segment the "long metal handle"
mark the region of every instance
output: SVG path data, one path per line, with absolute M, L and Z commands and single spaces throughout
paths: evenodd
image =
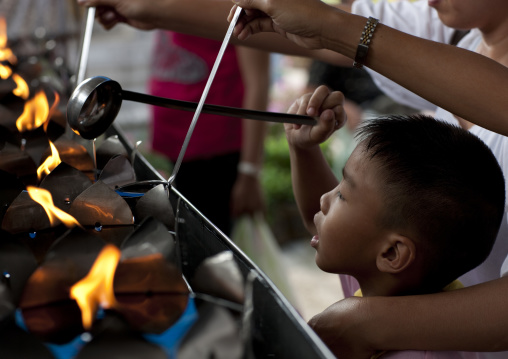
M 234 28 L 241 13 L 242 9 L 241 7 L 238 7 L 230 24 L 212 69 L 199 102 L 194 116 L 181 149 L 173 170 L 172 174 L 168 180 L 169 185 L 173 183 L 178 172 L 186 150 L 199 116 L 212 83 L 224 53 L 228 44 Z
M 271 122 L 300 124 L 314 126 L 317 122 L 313 117 L 300 115 L 251 110 L 239 108 L 224 106 L 204 104 L 201 112 L 204 113 L 216 115 Z M 173 109 L 193 112 L 197 110 L 198 103 L 194 102 L 185 101 L 165 98 L 134 92 L 122 90 L 122 100 L 132 101 Z
M 86 72 L 88 59 L 93 27 L 96 9 L 95 7 L 88 7 L 86 15 L 85 27 L 83 32 L 83 36 L 80 49 L 78 61 L 78 67 L 76 71 L 73 86 L 75 88 L 84 81 Z M 70 126 L 66 126 L 66 133 L 69 137 L 73 138 L 77 135 L 73 131 Z M 95 141 L 92 147 L 93 158 L 97 157 L 96 156 L 96 152 Z M 97 173 L 96 163 L 94 163 L 94 173 Z M 90 151 L 89 145 L 87 145 L 87 150 Z
M 76 85 L 81 83 L 85 78 L 86 69 L 87 65 L 88 58 L 93 27 L 96 7 L 88 7 L 87 11 L 87 15 L 84 32 L 80 54 L 77 74 L 76 81 Z

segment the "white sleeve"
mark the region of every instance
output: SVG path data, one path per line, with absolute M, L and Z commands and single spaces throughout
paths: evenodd
M 506 276 L 508 276 L 508 257 L 507 257 L 502 266 L 501 271 L 501 277 Z
M 420 0 L 413 2 L 402 0 L 356 0 L 352 6 L 352 13 L 367 17 L 370 16 L 377 18 L 383 24 L 412 35 L 439 42 L 448 43 L 453 35 L 454 29 L 445 26 L 440 20 L 436 11 L 427 5 L 427 0 Z M 377 86 L 387 95 L 397 102 L 421 110 L 435 110 L 436 106 L 424 99 L 383 76 L 369 69 L 367 69 Z
M 404 0 L 356 0 L 352 5 L 352 13 L 366 17 L 371 16 L 377 18 L 384 24 L 391 27 L 410 34 L 416 36 L 439 42 L 449 43 L 454 32 L 454 29 L 445 26 L 441 21 L 436 10 L 428 6 L 427 0 L 410 1 Z

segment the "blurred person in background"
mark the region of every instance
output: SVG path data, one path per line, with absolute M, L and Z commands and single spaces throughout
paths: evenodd
M 263 211 L 264 203 L 259 175 L 262 167 L 264 138 L 266 131 L 266 122 L 201 113 L 191 138 L 183 161 L 175 180 L 175 187 L 214 224 L 225 233 L 229 235 L 234 217 Z M 194 102 L 199 101 L 221 45 L 218 41 L 167 31 L 157 31 L 152 57 L 151 76 L 148 89 L 152 95 Z M 269 90 L 269 54 L 264 51 L 229 45 L 226 50 L 206 99 L 207 104 L 262 110 L 266 110 Z M 193 117 L 193 113 L 152 106 L 152 149 L 166 156 L 174 164 L 177 159 Z

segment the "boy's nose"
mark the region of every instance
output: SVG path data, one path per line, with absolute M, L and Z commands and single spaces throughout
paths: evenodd
M 320 199 L 320 207 L 322 212 L 325 213 L 327 212 L 328 208 L 328 196 L 330 192 L 323 194 Z

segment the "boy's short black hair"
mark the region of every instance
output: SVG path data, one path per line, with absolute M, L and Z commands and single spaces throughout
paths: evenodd
M 492 152 L 478 137 L 463 129 L 424 115 L 397 115 L 374 119 L 360 127 L 356 135 L 368 158 L 375 161 L 379 171 L 384 209 L 379 220 L 382 227 L 410 233 L 416 243 L 418 255 L 423 252 L 428 280 L 422 285 L 435 291 L 482 263 L 488 256 L 495 241 L 505 209 L 505 185 L 502 171 Z

